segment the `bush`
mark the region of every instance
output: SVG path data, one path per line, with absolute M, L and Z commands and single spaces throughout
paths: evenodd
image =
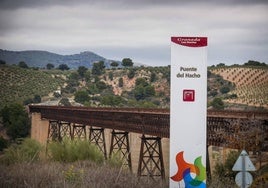
M 223 94 L 225 94 L 229 92 L 230 90 L 231 89 L 227 86 L 224 86 L 220 88 L 220 92 Z
M 80 160 L 90 160 L 98 163 L 102 163 L 104 161 L 104 157 L 102 153 L 98 149 L 95 145 L 91 145 L 89 141 L 64 139 L 63 140 L 62 142 L 53 142 L 49 143 L 48 148 L 48 152 L 51 157 L 52 160 L 62 162 L 72 162 Z
M 92 72 L 90 72 L 94 75 L 102 75 L 100 74 L 104 73 L 105 69 L 105 66 L 103 61 L 99 61 L 98 63 L 94 63 L 92 68 Z
M 154 86 L 150 85 L 143 86 L 143 84 L 139 84 L 138 86 L 137 83 L 134 89 L 134 96 L 136 100 L 143 100 L 149 97 L 151 97 L 155 95 L 155 91 Z M 138 80 L 137 78 L 136 82 Z
M 48 63 L 46 66 L 47 69 L 50 70 L 54 68 L 55 67 L 54 64 Z
M 237 94 L 232 94 L 228 96 L 227 95 L 227 99 L 237 99 L 238 98 Z
M 150 82 L 155 82 L 157 78 L 157 76 L 155 72 L 153 72 L 151 73 Z
M 23 140 L 21 144 L 14 144 L 4 150 L 4 154 L 0 162 L 8 165 L 16 163 L 29 162 L 31 162 L 39 160 L 39 155 L 42 149 L 42 147 L 40 143 L 32 139 L 28 138 L 27 138 Z
M 101 91 L 107 88 L 107 84 L 106 86 L 105 82 L 101 81 L 97 81 L 99 82 L 96 82 L 96 86 L 99 90 L 100 91 Z
M 63 98 L 59 101 L 59 105 L 64 106 L 71 106 L 71 104 L 68 98 Z
M 134 78 L 135 74 L 135 68 L 134 70 L 133 68 L 129 70 L 128 75 L 129 80 L 130 79 Z
M 84 66 L 79 66 L 77 71 L 79 75 L 83 78 L 84 78 L 85 74 L 86 73 L 88 69 Z
M 235 151 L 231 151 L 228 155 L 226 160 L 225 163 L 221 164 L 223 163 L 218 163 L 216 164 L 214 174 L 220 178 L 220 177 L 233 178 L 234 178 L 237 172 L 234 172 L 232 169 L 233 166 L 237 159 L 239 155 L 239 152 Z
M 89 101 L 89 96 L 87 91 L 78 91 L 75 93 L 75 97 L 74 100 L 79 103 L 86 103 L 84 102 Z
M 64 64 L 60 64 L 58 67 L 58 69 L 62 70 L 62 71 L 71 69 L 67 66 L 69 65 Z
M 107 95 L 105 96 L 101 99 L 101 103 L 102 105 L 111 106 L 119 106 L 124 104 L 124 100 L 121 96 Z
M 27 68 L 25 69 L 29 68 L 27 64 L 23 61 L 22 61 L 20 62 L 19 62 L 18 66 L 22 68 Z
M 132 59 L 128 58 L 124 58 L 122 61 L 122 66 L 127 67 L 132 67 L 134 63 L 133 64 Z
M 119 84 L 118 85 L 119 87 L 123 87 L 124 84 L 123 79 L 121 76 L 119 79 Z
M 224 108 L 224 104 L 221 98 L 214 98 L 212 102 L 211 103 L 212 107 L 215 109 L 219 110 L 223 110 Z
M 39 95 L 35 95 L 34 98 L 29 98 L 23 101 L 23 104 L 26 105 L 33 103 L 40 103 L 41 101 L 41 96 Z
M 108 75 L 110 80 L 113 80 L 113 72 L 109 72 L 109 74 Z
M 18 104 L 12 104 L 9 106 L 5 106 L 0 112 L 0 116 L 2 116 L 3 124 L 5 128 L 6 126 L 7 131 L 7 135 L 11 137 L 14 141 L 17 138 L 22 138 L 28 136 L 30 129 L 30 121 L 27 113 L 22 105 Z

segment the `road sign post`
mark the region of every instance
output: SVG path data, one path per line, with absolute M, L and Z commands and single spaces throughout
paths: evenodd
M 241 187 L 242 188 L 246 188 L 250 186 L 253 180 L 253 179 L 250 173 L 246 172 L 249 171 L 256 171 L 256 169 L 252 162 L 251 161 L 246 151 L 244 149 L 239 156 L 232 169 L 234 171 L 240 171 L 236 176 L 235 180 L 237 185 Z

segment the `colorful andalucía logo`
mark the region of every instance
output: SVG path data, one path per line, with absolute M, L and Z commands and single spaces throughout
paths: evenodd
M 194 162 L 194 164 L 187 163 L 184 159 L 183 155 L 183 151 L 181 152 L 179 152 L 176 156 L 176 161 L 178 168 L 178 169 L 177 173 L 173 176 L 170 178 L 174 181 L 179 182 L 183 180 L 186 188 L 205 188 L 206 186 L 205 179 L 206 181 L 206 169 L 203 164 L 202 166 L 201 156 L 197 157 Z M 195 176 L 193 179 L 192 175 L 195 174 Z

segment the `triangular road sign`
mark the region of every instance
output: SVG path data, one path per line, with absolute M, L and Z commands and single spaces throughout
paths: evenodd
M 256 171 L 256 169 L 249 157 L 246 151 L 244 150 L 243 150 L 235 163 L 232 169 L 234 171 L 243 171 L 243 165 L 245 166 L 244 170 L 247 171 Z

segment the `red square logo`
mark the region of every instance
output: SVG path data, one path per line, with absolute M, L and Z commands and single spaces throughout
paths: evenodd
M 189 89 L 185 90 L 187 89 L 183 90 L 183 101 L 187 102 L 191 102 L 195 101 L 195 90 L 187 90 Z

